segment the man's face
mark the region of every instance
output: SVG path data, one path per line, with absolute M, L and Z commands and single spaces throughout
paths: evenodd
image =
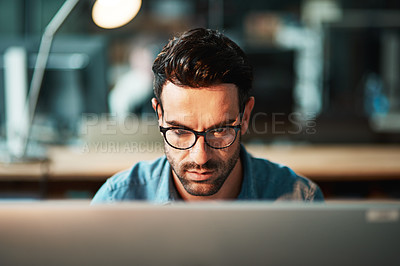
M 182 127 L 198 131 L 205 131 L 212 128 L 223 126 L 240 124 L 240 120 L 237 87 L 232 84 L 222 84 L 205 88 L 197 88 L 181 87 L 169 82 L 163 88 L 161 99 L 164 112 L 161 116 L 161 109 L 158 110 L 160 125 L 164 127 Z M 239 156 L 240 146 L 239 135 L 233 144 L 227 148 L 217 149 L 212 148 L 207 145 L 203 136 L 199 136 L 196 143 L 192 148 L 185 150 L 178 150 L 165 143 L 165 149 L 167 158 L 173 170 L 174 178 L 178 180 L 186 191 L 193 196 L 211 196 L 218 192 L 225 182 L 237 164 Z

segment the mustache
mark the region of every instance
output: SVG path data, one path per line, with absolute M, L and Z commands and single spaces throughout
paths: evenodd
M 200 165 L 199 165 L 193 162 L 188 162 L 182 165 L 182 170 L 186 171 L 189 170 L 214 170 L 219 168 L 220 167 L 220 163 L 214 160 L 210 160 L 205 163 L 206 164 Z

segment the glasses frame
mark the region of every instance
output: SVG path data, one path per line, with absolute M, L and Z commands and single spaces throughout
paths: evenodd
M 182 127 L 167 127 L 159 126 L 159 130 L 163 135 L 163 137 L 167 144 L 171 146 L 173 148 L 180 150 L 186 150 L 191 148 L 196 144 L 199 137 L 199 136 L 203 136 L 206 144 L 210 147 L 214 149 L 224 149 L 229 147 L 236 141 L 237 137 L 238 131 L 241 130 L 241 125 L 243 117 L 244 112 L 244 108 L 243 107 L 243 112 L 238 113 L 240 123 L 237 125 L 233 126 L 229 125 L 221 127 L 215 128 L 210 129 L 205 131 L 196 131 L 188 128 Z M 231 143 L 227 146 L 219 148 L 214 147 L 210 145 L 207 141 L 206 135 L 209 131 L 214 130 L 221 128 L 233 128 L 235 131 L 235 137 Z M 179 148 L 174 146 L 170 144 L 166 137 L 166 133 L 168 130 L 172 130 L 173 129 L 181 129 L 189 131 L 195 134 L 195 140 L 194 142 L 190 147 L 186 148 Z M 160 106 L 162 110 L 162 106 L 158 103 L 157 102 L 156 109 L 157 119 L 159 118 L 158 107 Z
M 163 135 L 165 141 L 172 147 L 179 150 L 186 150 L 192 148 L 196 144 L 199 137 L 203 135 L 205 143 L 210 147 L 214 149 L 223 149 L 227 148 L 233 144 L 236 140 L 237 136 L 239 130 L 241 130 L 241 124 L 233 126 L 225 126 L 211 129 L 204 131 L 196 131 L 188 128 L 176 127 L 164 127 L 160 126 L 160 131 Z M 220 148 L 211 146 L 207 141 L 206 134 L 211 131 L 215 130 L 220 128 L 231 128 L 235 130 L 235 136 L 232 142 L 228 145 Z M 174 130 L 172 129 L 177 129 L 186 130 L 191 132 L 195 135 L 195 139 L 193 144 L 190 146 L 186 148 L 179 148 L 172 145 L 167 139 L 166 134 L 168 130 Z

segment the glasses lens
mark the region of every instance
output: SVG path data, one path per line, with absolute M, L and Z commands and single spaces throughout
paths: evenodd
M 234 128 L 231 128 L 228 127 L 224 128 L 219 128 L 208 131 L 206 135 L 206 140 L 208 144 L 212 147 L 217 148 L 223 148 L 228 146 L 232 144 L 234 141 L 236 137 L 236 132 Z
M 165 132 L 166 141 L 171 145 L 171 146 L 182 149 L 188 148 L 194 144 L 196 137 L 194 133 L 188 130 L 180 129 L 171 129 Z

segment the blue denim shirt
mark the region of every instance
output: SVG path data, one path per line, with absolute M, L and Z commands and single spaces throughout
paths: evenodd
M 242 187 L 237 199 L 240 200 L 266 200 L 270 201 L 283 200 L 310 201 L 318 200 L 323 201 L 323 195 L 320 189 L 315 183 L 304 177 L 299 176 L 292 170 L 285 166 L 271 162 L 265 159 L 255 158 L 250 155 L 243 146 L 241 148 L 240 157 L 243 167 L 243 178 Z M 92 200 L 92 204 L 134 200 L 144 200 L 162 204 L 181 199 L 172 180 L 172 176 L 171 167 L 165 155 L 153 161 L 143 161 L 138 163 L 128 170 L 120 172 L 108 179 L 96 194 Z

